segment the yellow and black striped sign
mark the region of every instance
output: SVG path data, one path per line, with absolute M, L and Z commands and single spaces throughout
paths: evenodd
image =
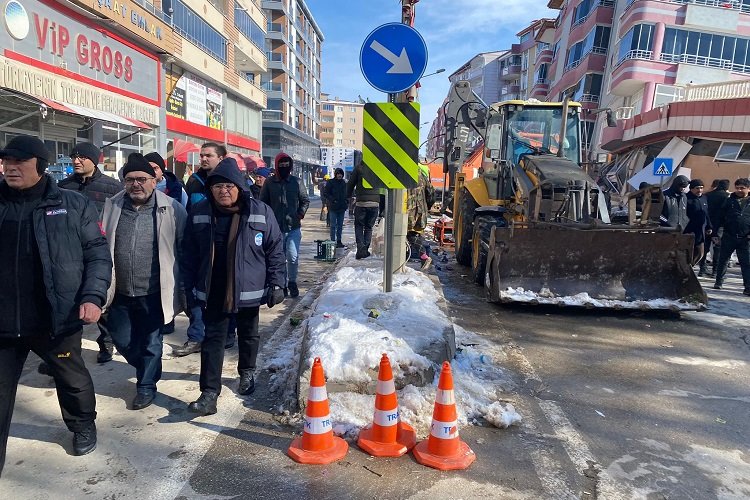
M 363 187 L 397 189 L 410 189 L 416 187 L 418 183 L 419 122 L 420 116 L 418 103 L 367 103 L 364 107 L 364 124 L 363 163 L 365 167 L 363 173 Z

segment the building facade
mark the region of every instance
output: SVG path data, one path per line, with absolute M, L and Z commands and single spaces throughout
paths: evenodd
M 321 119 L 320 134 L 321 146 L 362 150 L 363 133 L 364 103 L 342 100 L 335 96 L 332 100 L 328 94 L 322 93 L 321 98 Z
M 452 84 L 458 81 L 469 81 L 472 89 L 487 105 L 500 101 L 501 91 L 501 82 L 499 78 L 500 68 L 500 60 L 509 51 L 495 51 L 478 54 L 468 61 L 457 70 L 449 76 L 449 80 Z
M 263 114 L 263 157 L 269 165 L 280 151 L 287 153 L 295 160 L 295 171 L 311 186 L 313 173 L 321 166 L 320 155 L 320 105 L 321 91 L 320 87 L 323 34 L 304 0 L 263 0 L 261 3 L 268 21 L 265 47 L 268 60 L 268 70 L 263 76 L 262 84 L 268 93 L 268 105 Z

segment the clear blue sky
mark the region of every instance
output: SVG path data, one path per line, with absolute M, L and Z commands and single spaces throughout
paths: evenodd
M 446 72 L 423 79 L 419 97 L 421 108 L 421 122 L 432 122 L 449 89 L 448 76 L 478 53 L 506 49 L 518 41 L 515 35 L 532 20 L 545 17 L 554 18 L 558 12 L 546 8 L 547 0 L 421 0 L 416 6 L 415 28 L 421 33 L 427 43 L 429 58 L 425 75 L 443 67 Z M 382 24 L 400 21 L 400 0 L 307 0 L 308 5 L 324 35 L 323 52 L 322 91 L 346 100 L 356 100 L 358 95 L 373 102 L 384 102 L 386 95 L 370 86 L 362 75 L 359 64 L 359 53 L 363 41 L 372 30 Z M 421 128 L 421 141 L 425 140 L 429 131 L 429 123 Z

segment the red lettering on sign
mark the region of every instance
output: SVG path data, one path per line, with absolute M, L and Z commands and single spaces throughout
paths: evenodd
M 124 77 L 125 81 L 130 82 L 132 81 L 133 75 L 133 69 L 132 67 L 133 63 L 132 59 L 128 56 L 126 57 L 125 58 L 125 68 Z
M 91 41 L 90 59 L 89 63 L 91 68 L 98 71 L 102 71 L 101 70 L 100 52 L 101 48 L 98 42 L 94 41 Z
M 114 76 L 118 79 L 122 77 L 124 69 L 123 68 L 123 58 L 122 54 L 117 50 L 114 55 Z
M 76 52 L 77 60 L 80 65 L 87 65 L 89 60 L 88 45 L 88 40 L 84 35 L 80 34 L 76 38 Z
M 57 46 L 58 44 L 58 55 L 63 57 L 64 50 L 69 46 L 70 40 L 70 34 L 67 28 L 63 26 L 59 25 L 58 28 L 58 36 L 59 40 Z
M 46 45 L 47 34 L 49 30 L 49 22 L 47 18 L 44 18 L 43 24 L 40 27 L 40 20 L 38 14 L 34 13 L 34 21 L 36 32 L 37 41 L 37 45 L 39 49 L 44 49 Z
M 112 50 L 108 46 L 104 46 L 102 50 L 102 65 L 103 71 L 108 75 L 112 73 L 113 67 L 113 59 Z

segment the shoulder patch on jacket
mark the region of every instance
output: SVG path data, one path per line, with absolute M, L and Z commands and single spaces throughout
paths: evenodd
M 49 216 L 63 215 L 67 214 L 67 209 L 61 208 L 61 209 L 46 210 L 46 215 Z

